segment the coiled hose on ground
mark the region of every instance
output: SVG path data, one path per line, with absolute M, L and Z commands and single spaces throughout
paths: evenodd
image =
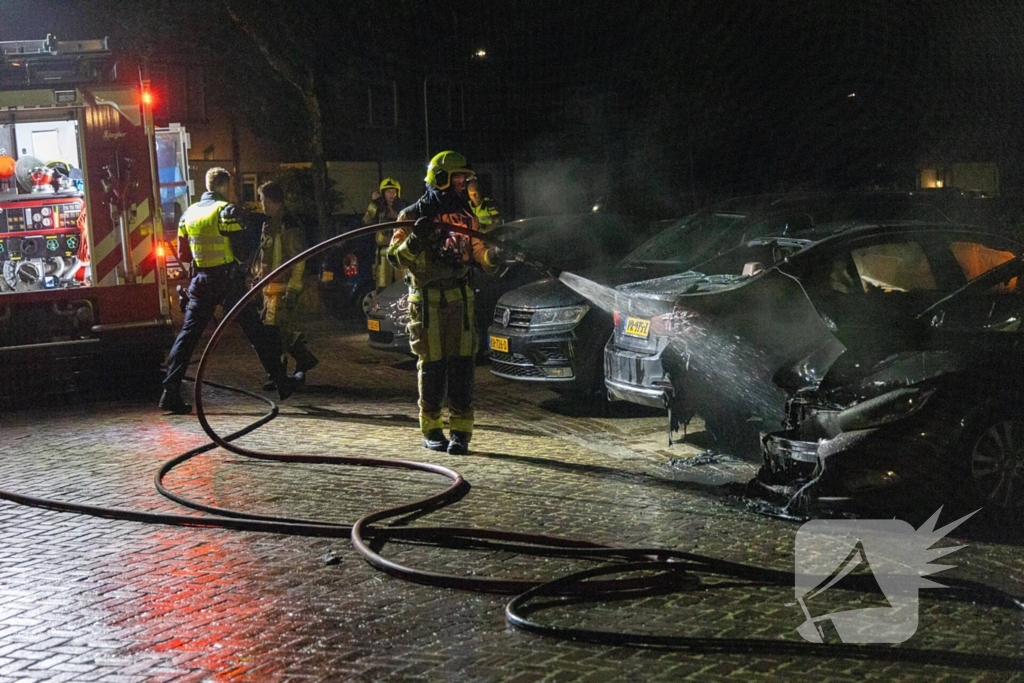
M 270 279 L 300 262 L 362 235 L 412 225 L 407 221 L 358 228 L 322 242 L 285 263 L 261 280 L 224 316 L 203 353 L 196 372 L 195 404 L 200 425 L 212 441 L 166 461 L 155 476 L 155 488 L 170 500 L 207 515 L 196 516 L 141 512 L 59 501 L 0 490 L 0 499 L 45 509 L 147 523 L 350 539 L 357 552 L 376 568 L 402 579 L 437 587 L 515 595 L 504 611 L 511 625 L 536 634 L 603 644 L 667 648 L 704 653 L 739 653 L 910 662 L 983 669 L 1024 670 L 1024 656 L 1002 656 L 874 645 L 838 645 L 757 638 L 730 638 L 643 634 L 549 626 L 529 617 L 538 611 L 539 598 L 552 598 L 570 603 L 646 596 L 681 591 L 707 591 L 726 586 L 793 586 L 791 573 L 730 562 L 698 554 L 659 548 L 624 548 L 570 538 L 466 527 L 384 526 L 384 522 L 438 510 L 460 500 L 470 489 L 465 479 L 452 469 L 429 463 L 365 457 L 262 453 L 232 443 L 278 417 L 277 405 L 261 395 L 203 379 L 224 330 Z M 256 514 L 198 503 L 165 489 L 162 481 L 175 467 L 218 447 L 247 458 L 280 462 L 341 465 L 408 470 L 440 475 L 451 483 L 445 490 L 421 500 L 367 513 L 350 525 Z M 389 560 L 371 546 L 371 541 L 383 547 L 390 540 L 508 551 L 525 555 L 579 558 L 605 562 L 603 566 L 545 581 L 458 576 L 420 570 Z M 266 402 L 270 411 L 247 427 L 222 437 L 209 424 L 203 405 L 203 385 L 235 391 Z M 993 607 L 1024 609 L 1022 601 L 998 589 L 968 580 L 945 579 L 944 598 L 969 601 Z M 495 238 L 473 233 L 473 237 L 496 243 Z M 722 583 L 705 583 L 701 577 L 713 577 Z

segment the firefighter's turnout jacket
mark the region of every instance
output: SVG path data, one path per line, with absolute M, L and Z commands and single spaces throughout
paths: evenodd
M 500 214 L 500 210 L 490 197 L 484 197 L 479 205 L 472 205 L 472 209 L 479 222 L 481 231 L 486 233 L 501 223 L 502 219 Z
M 408 268 L 406 280 L 409 286 L 409 323 L 407 327 L 412 351 L 419 357 L 420 425 L 424 434 L 442 427 L 442 412 L 446 383 L 450 409 L 450 428 L 471 435 L 473 424 L 472 392 L 475 357 L 478 342 L 474 316 L 474 292 L 468 281 L 469 267 L 474 263 L 490 273 L 498 267 L 483 241 L 444 230 L 445 224 L 479 231 L 479 223 L 467 200 L 454 192 L 431 190 L 401 214 L 400 220 L 414 220 L 420 217 L 431 218 L 435 225 L 433 236 L 424 243 L 414 238 L 411 228 L 396 228 L 387 253 L 388 259 L 396 268 Z
M 254 281 L 260 279 L 304 250 L 304 230 L 287 214 L 282 218 L 267 218 L 262 229 L 259 249 L 254 257 L 251 272 Z M 296 298 L 301 294 L 306 261 L 301 261 L 288 272 L 279 275 L 263 287 L 263 322 L 267 325 L 280 325 L 285 315 L 283 308 L 283 300 L 286 295 Z M 286 340 L 285 347 L 289 346 Z
M 382 230 L 375 235 L 377 245 L 373 270 L 373 275 L 376 288 L 381 289 L 401 279 L 402 273 L 396 270 L 387 258 L 387 250 L 390 243 L 393 231 L 387 230 Z M 362 219 L 363 225 L 372 225 L 396 221 L 401 211 L 407 207 L 407 203 L 398 196 L 389 206 L 383 196 L 371 201 Z

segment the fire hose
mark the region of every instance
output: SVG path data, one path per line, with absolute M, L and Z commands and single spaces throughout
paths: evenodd
M 271 278 L 289 270 L 293 265 L 363 235 L 412 225 L 407 221 L 358 228 L 324 241 L 282 264 L 254 285 L 221 320 L 204 351 L 196 371 L 195 405 L 199 422 L 211 441 L 164 462 L 153 481 L 160 494 L 181 505 L 205 513 L 201 516 L 143 512 L 45 499 L 0 489 L 0 499 L 45 509 L 147 523 L 333 538 L 349 538 L 356 551 L 371 565 L 395 577 L 425 585 L 516 596 L 504 608 L 507 622 L 531 633 L 591 643 L 677 649 L 688 652 L 810 656 L 938 664 L 960 667 L 1002 670 L 1024 670 L 1024 657 L 870 645 L 836 645 L 774 639 L 628 633 L 547 625 L 531 618 L 541 597 L 574 603 L 640 597 L 684 591 L 709 591 L 724 586 L 792 587 L 792 574 L 671 549 L 617 547 L 585 540 L 521 532 L 450 526 L 385 526 L 381 523 L 433 512 L 461 500 L 469 490 L 469 483 L 454 469 L 423 462 L 355 456 L 266 453 L 238 446 L 234 442 L 278 417 L 278 406 L 262 395 L 203 379 L 225 329 Z M 165 489 L 162 481 L 174 468 L 218 447 L 249 459 L 302 464 L 325 464 L 405 470 L 440 475 L 450 483 L 443 491 L 414 502 L 369 512 L 350 525 L 298 518 L 262 515 L 199 503 Z M 462 576 L 425 571 L 389 560 L 371 546 L 374 541 L 384 547 L 389 541 L 426 543 L 449 547 L 498 550 L 528 555 L 615 562 L 546 581 Z M 209 424 L 203 403 L 203 386 L 226 389 L 266 402 L 270 411 L 247 426 L 223 437 Z M 992 607 L 1024 610 L 1024 601 L 999 589 L 969 580 L 946 578 L 942 599 L 967 601 Z M 445 225 L 447 229 L 500 245 L 496 238 Z M 870 582 L 853 579 L 852 589 L 870 591 Z M 703 577 L 713 577 L 723 583 L 705 582 Z

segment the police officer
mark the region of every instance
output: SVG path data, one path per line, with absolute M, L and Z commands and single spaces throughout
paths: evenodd
M 380 183 L 379 188 L 371 194 L 371 201 L 362 220 L 364 225 L 378 224 L 396 221 L 399 214 L 408 205 L 401 197 L 401 184 L 393 178 L 387 177 Z M 393 233 L 387 230 L 382 230 L 375 234 L 377 247 L 374 268 L 374 279 L 376 288 L 380 290 L 395 282 L 399 279 L 395 269 L 388 261 L 386 257 L 388 247 Z
M 467 454 L 473 428 L 473 391 L 475 356 L 478 342 L 474 313 L 474 291 L 468 282 L 469 267 L 473 262 L 489 272 L 497 270 L 501 254 L 496 247 L 488 248 L 482 241 L 450 231 L 448 225 L 479 231 L 479 222 L 468 201 L 467 184 L 475 176 L 463 155 L 453 151 L 443 151 L 430 160 L 425 180 L 429 188 L 420 199 L 400 214 L 399 220 L 415 220 L 414 228 L 396 228 L 387 252 L 388 259 L 395 267 L 408 269 L 410 347 L 418 357 L 419 421 L 425 448 L 456 454 Z M 450 440 L 444 437 L 442 413 L 447 389 L 450 417 Z
M 296 360 L 294 379 L 299 383 L 305 382 L 307 372 L 320 363 L 307 347 L 305 334 L 295 329 L 295 309 L 303 288 L 305 261 L 300 261 L 288 272 L 281 274 L 263 287 L 263 306 L 260 312 L 264 326 L 278 328 L 284 351 Z M 285 209 L 285 192 L 280 183 L 269 181 L 259 187 L 258 196 L 264 213 L 267 217 L 261 231 L 260 246 L 253 261 L 252 274 L 254 280 L 259 280 L 287 261 L 305 250 L 303 229 Z M 268 374 L 263 388 L 267 390 L 277 389 L 275 380 Z
M 244 270 L 235 256 L 235 251 L 244 249 L 244 237 L 238 209 L 226 199 L 231 190 L 231 174 L 223 168 L 211 168 L 206 175 L 206 192 L 182 214 L 178 231 L 179 259 L 192 264 L 193 275 L 188 290 L 189 298 L 182 327 L 169 353 L 167 371 L 159 404 L 161 409 L 177 414 L 188 414 L 192 408 L 181 397 L 181 385 L 193 352 L 219 303 L 227 312 L 246 291 Z M 267 372 L 276 382 L 279 395 L 284 400 L 291 392 L 295 381 L 285 375 L 281 360 L 281 340 L 277 328 L 264 328 L 255 305 L 249 304 L 236 319 Z

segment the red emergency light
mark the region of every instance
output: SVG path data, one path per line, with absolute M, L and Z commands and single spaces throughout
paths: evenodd
M 151 91 L 147 90 L 143 90 L 141 98 L 142 98 L 142 103 L 147 106 L 152 106 L 153 102 L 153 96 Z

